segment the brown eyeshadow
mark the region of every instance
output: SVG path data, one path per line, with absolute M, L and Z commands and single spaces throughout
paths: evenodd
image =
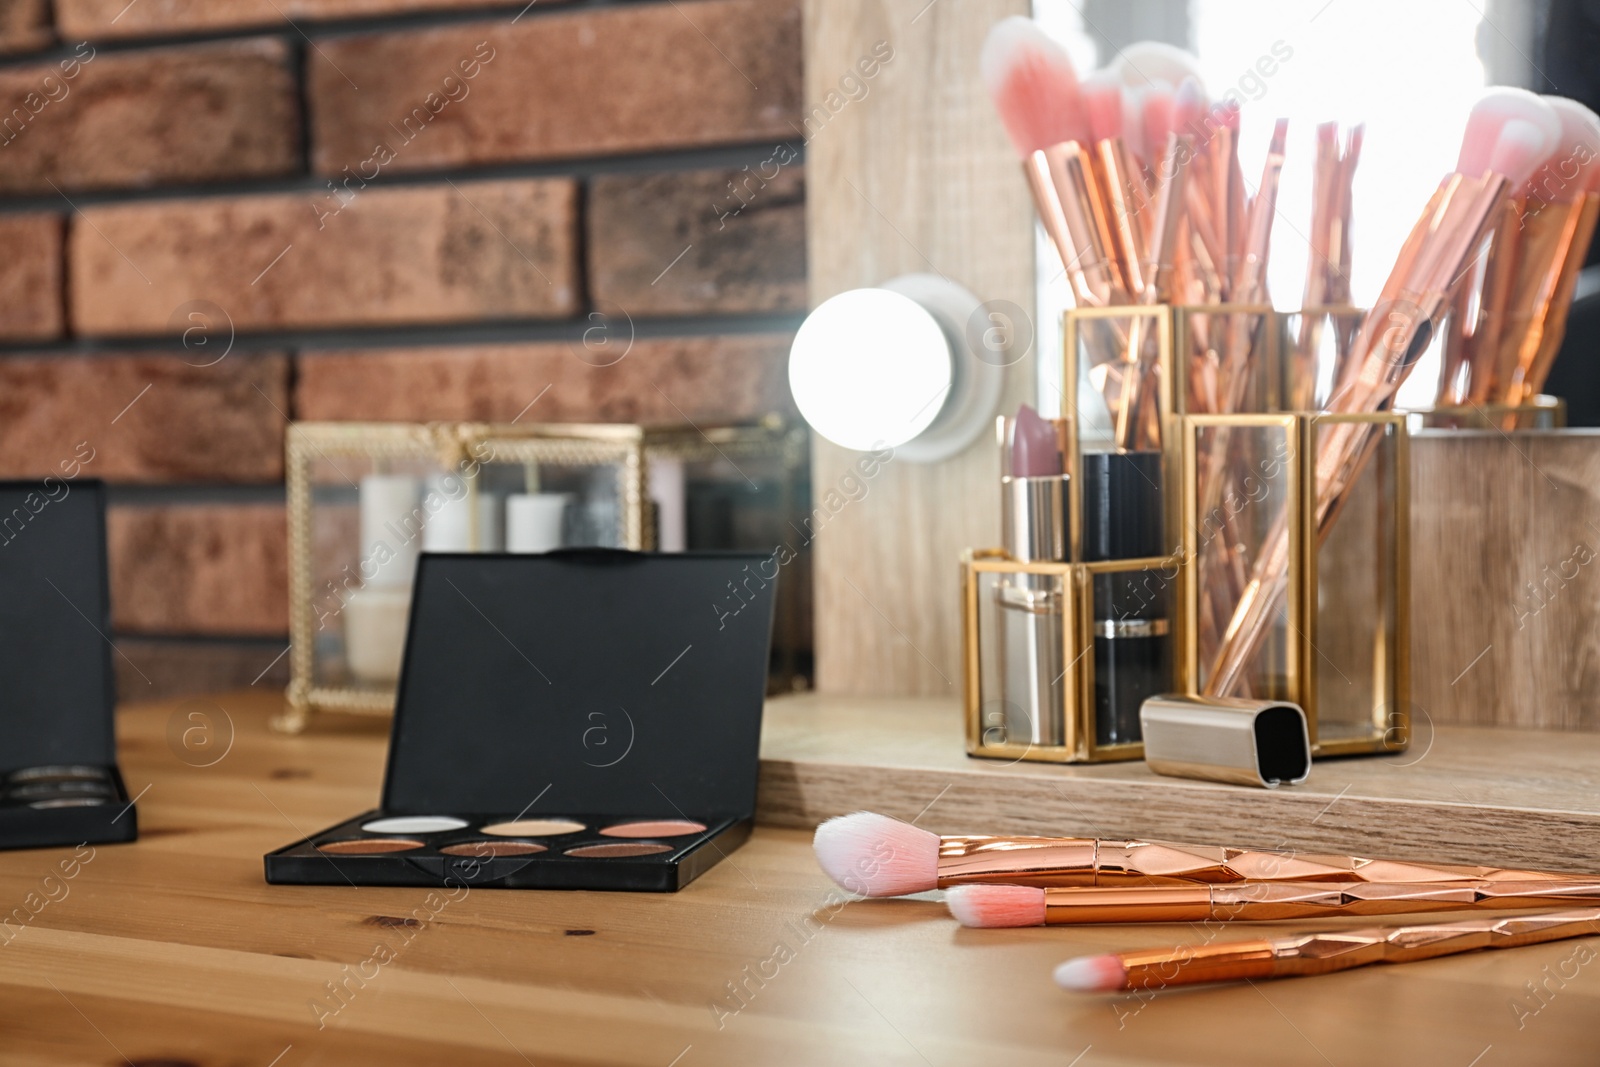
M 687 820 L 642 820 L 615 824 L 599 831 L 602 836 L 627 838 L 648 838 L 682 836 L 704 832 L 708 828 L 703 824 Z
M 547 851 L 547 846 L 531 842 L 482 840 L 455 844 L 439 848 L 440 852 L 448 855 L 481 858 L 528 855 Z
M 673 846 L 665 844 L 649 842 L 620 842 L 580 846 L 566 850 L 565 855 L 586 858 L 621 858 L 645 856 L 673 850 Z
M 382 854 L 414 850 L 423 846 L 421 841 L 392 838 L 367 838 L 342 840 L 326 842 L 315 846 L 319 852 L 344 855 Z

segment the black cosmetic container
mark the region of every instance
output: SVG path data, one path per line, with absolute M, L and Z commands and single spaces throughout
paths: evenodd
M 540 555 L 424 554 L 419 562 L 380 807 L 265 856 L 265 877 L 272 884 L 472 887 L 676 891 L 721 860 L 749 836 L 755 808 L 759 740 L 778 564 L 774 556 L 736 552 L 657 554 L 577 548 Z
M 97 481 L 51 478 L 38 482 L 0 482 L 0 718 L 6 737 L 0 749 L 0 848 L 10 849 L 133 841 L 137 835 L 137 818 L 117 765 L 114 725 L 114 693 L 103 484 Z
M 1097 746 L 1141 741 L 1140 708 L 1146 698 L 1172 691 L 1170 583 L 1155 571 L 1096 574 L 1093 580 L 1094 673 L 1096 742 Z M 1157 452 L 1095 452 L 1083 454 L 1081 555 L 1085 562 L 1164 556 L 1161 454 Z

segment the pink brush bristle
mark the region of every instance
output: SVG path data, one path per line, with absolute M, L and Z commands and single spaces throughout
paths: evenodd
M 1208 103 L 1205 93 L 1198 80 L 1192 77 L 1186 77 L 1178 87 L 1173 99 L 1173 125 L 1178 132 L 1203 137 Z
M 1112 69 L 1124 84 L 1140 87 L 1155 84 L 1164 84 L 1170 89 L 1176 88 L 1187 78 L 1195 78 L 1205 96 L 1197 56 L 1175 46 L 1155 41 L 1139 41 L 1122 48 Z
M 1174 123 L 1174 104 L 1172 91 L 1163 85 L 1150 85 L 1143 90 L 1142 105 L 1142 121 L 1145 158 L 1153 163 L 1163 158 Z
M 1040 926 L 1046 922 L 1046 890 L 1027 886 L 974 884 L 953 887 L 946 892 L 946 902 L 952 914 L 963 926 L 979 928 L 1002 928 Z
M 1092 137 L 1097 141 L 1123 135 L 1123 87 L 1109 71 L 1098 71 L 1085 78 L 1082 84 L 1082 95 Z
M 1076 957 L 1064 962 L 1054 970 L 1054 981 L 1065 990 L 1081 992 L 1104 992 L 1120 990 L 1126 987 L 1127 975 L 1126 967 L 1118 957 L 1111 955 Z
M 1555 109 L 1538 96 L 1528 91 L 1510 87 L 1496 87 L 1487 91 L 1474 105 L 1468 117 L 1457 164 L 1457 172 L 1476 178 L 1491 170 L 1513 178 L 1513 184 L 1519 184 L 1528 177 L 1526 173 L 1519 178 L 1494 167 L 1496 152 L 1501 153 L 1500 166 L 1514 166 L 1530 162 L 1529 173 L 1559 141 L 1562 132 L 1561 121 Z M 1524 161 L 1521 155 L 1523 147 L 1539 139 L 1548 140 L 1549 144 L 1533 161 Z M 1515 130 L 1505 146 L 1500 143 L 1503 129 L 1514 120 L 1533 128 L 1533 135 L 1524 129 Z
M 1013 15 L 993 25 L 980 53 L 980 71 L 1003 125 L 1019 158 L 1025 158 L 1035 151 L 1068 140 L 1087 141 L 1090 132 L 1077 75 L 1064 48 L 1046 34 L 1033 19 Z
M 1136 87 L 1124 86 L 1122 94 L 1123 99 L 1122 112 L 1122 137 L 1131 152 L 1147 164 L 1152 162 L 1145 157 L 1143 113 L 1143 92 Z
M 867 897 L 895 896 L 927 891 L 937 887 L 939 836 L 882 814 L 859 812 L 827 820 L 818 826 L 814 838 L 814 849 L 820 866 L 840 887 Z
M 1600 116 L 1580 103 L 1564 97 L 1544 96 L 1545 100 L 1556 113 L 1561 125 L 1561 134 L 1556 148 L 1552 150 L 1532 178 L 1530 194 L 1549 200 L 1571 200 L 1586 192 L 1594 192 L 1600 189 Z
M 1551 150 L 1553 141 L 1534 124 L 1518 119 L 1511 119 L 1502 126 L 1487 164 L 1488 171 L 1506 176 L 1514 188 L 1520 186 L 1530 178 Z

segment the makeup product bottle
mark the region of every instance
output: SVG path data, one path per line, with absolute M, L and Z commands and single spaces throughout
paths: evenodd
M 1169 624 L 1171 596 L 1165 576 L 1159 572 L 1139 570 L 1094 575 L 1093 604 L 1096 744 L 1101 746 L 1141 741 L 1140 708 L 1146 698 L 1172 690 Z M 1082 473 L 1083 508 L 1082 553 L 1085 562 L 1164 556 L 1160 452 L 1085 452 Z
M 1000 625 L 1001 699 L 1007 741 L 1057 746 L 1064 742 L 1065 666 L 1063 659 L 1063 580 L 1057 576 L 1020 574 L 1006 578 L 996 588 Z M 1065 560 L 1067 552 L 1066 482 L 1058 425 L 1041 417 L 1032 407 L 1023 404 L 1015 418 L 1002 420 L 1002 545 L 1013 559 L 1023 562 L 1053 562 Z
M 420 547 L 419 529 L 423 519 L 420 479 L 408 474 L 371 473 L 361 478 L 359 491 L 361 587 L 352 592 L 343 610 L 345 657 L 349 670 L 361 682 L 376 685 L 392 685 L 398 677 L 411 596 L 411 585 Z

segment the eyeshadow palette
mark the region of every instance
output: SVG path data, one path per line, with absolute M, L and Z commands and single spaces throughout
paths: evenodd
M 769 650 L 774 581 L 756 575 L 764 556 L 748 553 L 651 554 L 579 548 L 540 555 L 424 554 L 419 563 L 381 806 L 265 856 L 266 881 L 277 884 L 456 885 L 526 888 L 677 891 L 747 839 L 753 819 L 761 715 Z
M 742 843 L 749 833 L 750 820 L 726 818 L 710 824 L 684 819 L 620 819 L 614 816 L 470 816 L 387 816 L 381 812 L 369 812 L 273 855 L 274 865 L 280 872 L 298 871 L 303 877 L 280 880 L 331 882 L 344 873 L 356 884 L 371 871 L 373 858 L 383 860 L 387 884 L 494 886 L 504 888 L 598 888 L 669 892 L 688 882 Z
M 0 848 L 23 848 L 128 841 L 137 837 L 136 816 L 116 764 L 113 709 L 114 705 L 104 521 L 104 487 L 97 481 L 50 478 L 40 482 L 0 482 L 0 694 L 0 725 L 7 739 L 0 749 Z

